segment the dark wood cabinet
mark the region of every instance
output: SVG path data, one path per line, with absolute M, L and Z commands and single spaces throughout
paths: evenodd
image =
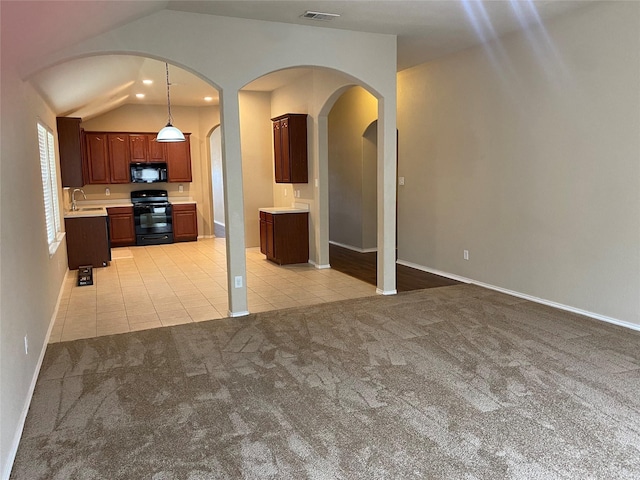
M 83 141 L 82 130 L 80 126 L 82 119 L 69 117 L 57 117 L 56 121 L 57 125 L 61 181 L 63 187 L 82 187 L 85 183 L 85 176 L 83 170 Z
M 157 134 L 129 134 L 130 154 L 130 163 L 166 162 L 166 149 L 165 144 L 156 141 Z
M 116 247 L 135 245 L 136 241 L 133 207 L 111 207 L 107 208 L 110 226 L 109 230 L 111 246 Z
M 198 231 L 197 226 L 197 215 L 196 204 L 174 204 L 172 207 L 172 212 L 173 232 L 174 242 L 189 241 L 193 241 L 197 240 Z
M 269 260 L 281 265 L 301 263 L 307 263 L 309 259 L 309 245 L 308 212 L 284 213 L 272 213 L 260 211 L 260 250 Z
M 174 142 L 164 143 L 156 141 L 157 135 L 153 133 L 91 132 L 84 132 L 79 136 L 84 147 L 80 149 L 86 153 L 80 158 L 80 175 L 82 183 L 76 186 L 88 184 L 130 183 L 130 163 L 167 163 L 167 181 L 177 183 L 182 182 L 187 183 L 192 182 L 192 175 L 190 145 L 190 134 L 185 133 L 186 142 Z
M 108 135 L 104 133 L 85 132 L 87 172 L 87 183 L 92 184 L 107 184 L 111 182 L 109 167 L 108 148 Z
M 190 146 L 190 134 L 185 134 L 185 142 L 171 142 L 165 143 L 166 149 L 167 170 L 168 182 L 183 182 L 187 183 L 192 181 Z
M 128 136 L 130 152 L 130 163 L 147 163 L 148 147 L 148 139 L 146 135 L 142 134 L 129 134 Z
M 271 119 L 273 123 L 275 179 L 276 183 L 308 183 L 307 135 L 307 114 L 287 114 Z
M 106 215 L 105 216 L 87 217 L 65 218 L 65 227 L 69 269 L 74 270 L 81 266 L 90 265 L 94 267 L 100 267 L 107 266 L 111 258 Z
M 110 183 L 130 183 L 129 155 L 129 136 L 125 134 L 108 134 L 108 147 Z

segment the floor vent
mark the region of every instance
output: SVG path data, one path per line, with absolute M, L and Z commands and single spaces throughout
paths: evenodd
M 327 21 L 332 20 L 341 16 L 338 14 L 307 11 L 300 17 L 303 18 L 315 20 L 322 21 Z

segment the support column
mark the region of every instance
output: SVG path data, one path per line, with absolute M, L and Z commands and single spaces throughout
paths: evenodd
M 328 268 L 330 263 L 329 260 L 329 205 L 328 140 L 328 116 L 318 115 L 318 133 L 317 137 L 318 145 L 318 177 L 319 183 L 315 190 L 318 224 L 315 230 L 316 252 L 316 256 L 315 260 L 317 268 Z
M 246 264 L 242 166 L 238 93 L 236 88 L 222 90 L 220 99 L 221 131 L 223 181 L 224 187 L 226 242 L 227 276 L 229 311 L 229 316 L 234 317 L 248 315 L 247 289 L 246 282 Z
M 397 144 L 396 129 L 396 106 L 395 101 L 390 101 L 386 98 L 378 98 L 378 136 L 377 207 L 378 234 L 377 239 L 378 252 L 377 257 L 377 294 L 390 295 L 397 293 L 396 286 L 396 175 L 397 168 L 396 161 Z

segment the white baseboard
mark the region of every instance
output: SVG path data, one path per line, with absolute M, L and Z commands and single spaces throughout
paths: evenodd
M 20 417 L 17 429 L 14 436 L 5 467 L 1 479 L 8 480 L 13 466 L 23 431 L 28 412 L 42 364 L 58 312 L 64 288 L 64 280 L 67 276 L 69 271 L 68 268 L 63 278 L 56 303 L 54 311 L 50 319 L 48 330 L 44 340 L 34 372 Z
M 245 316 L 249 315 L 250 313 L 249 311 L 245 311 L 235 312 L 228 311 L 228 313 L 229 317 L 233 318 Z
M 387 291 L 377 288 L 376 289 L 376 294 L 381 295 L 395 295 L 397 294 L 397 290 L 396 289 L 392 290 L 387 290 Z
M 368 253 L 377 252 L 377 248 L 376 247 L 372 248 L 365 248 L 365 249 L 345 244 L 339 243 L 340 242 L 329 241 L 329 245 L 330 244 L 344 248 L 361 253 Z
M 402 265 L 455 280 L 468 284 L 472 284 L 503 293 L 513 296 L 573 313 L 634 330 L 640 331 L 640 325 L 585 310 L 556 302 L 500 287 L 453 274 L 434 269 L 403 260 L 397 260 L 396 263 Z
M 311 259 L 307 262 L 309 263 L 315 267 L 317 269 L 330 269 L 332 265 L 328 264 L 317 264 L 313 261 Z

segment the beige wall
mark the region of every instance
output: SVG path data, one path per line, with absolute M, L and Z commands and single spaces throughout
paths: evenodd
M 271 206 L 273 197 L 273 173 L 274 167 L 271 150 L 272 142 L 272 132 L 270 112 L 271 105 L 269 93 L 261 92 L 247 92 L 241 91 L 239 95 L 240 109 L 240 127 L 242 154 L 243 186 L 244 194 L 245 242 L 247 247 L 257 247 L 260 243 L 259 220 L 258 208 Z
M 66 242 L 63 240 L 54 254 L 50 256 L 47 241 L 38 145 L 37 120 L 50 127 L 57 138 L 55 116 L 34 90 L 20 79 L 11 58 L 11 50 L 3 38 L 1 54 L 2 58 L 0 99 L 1 109 L 2 140 L 0 144 L 0 344 L 0 476 L 8 479 L 9 452 L 15 451 L 19 438 L 21 421 L 25 418 L 30 397 L 54 319 L 58 300 L 67 267 Z M 28 339 L 29 351 L 25 354 L 24 337 Z
M 339 97 L 328 116 L 329 141 L 329 240 L 361 250 L 376 247 L 375 219 L 376 215 L 376 147 L 370 145 L 370 139 L 365 143 L 364 135 L 366 130 L 377 118 L 377 100 L 362 87 L 352 87 Z M 370 227 L 372 220 L 374 225 L 373 232 Z
M 638 43 L 640 28 L 640 3 L 612 2 L 587 7 L 549 23 L 546 34 L 542 29 L 506 37 L 500 43 L 473 49 L 401 72 L 398 77 L 399 175 L 406 177 L 406 185 L 399 188 L 399 259 L 640 326 L 640 66 Z M 463 249 L 469 250 L 470 260 L 463 260 Z

